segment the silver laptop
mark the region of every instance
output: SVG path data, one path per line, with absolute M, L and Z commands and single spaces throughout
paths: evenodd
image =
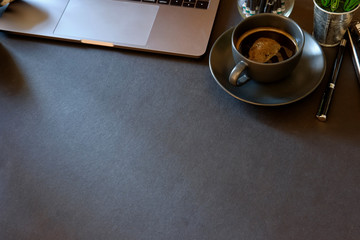
M 192 57 L 199 57 L 205 53 L 220 0 L 19 0 L 10 4 L 0 17 L 0 30 L 21 34 L 97 45 L 132 49 Z

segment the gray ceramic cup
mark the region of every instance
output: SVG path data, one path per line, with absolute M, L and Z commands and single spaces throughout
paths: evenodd
M 305 43 L 305 36 L 303 31 L 299 25 L 296 22 L 289 18 L 270 13 L 265 13 L 252 16 L 245 19 L 236 26 L 233 31 L 231 40 L 232 48 L 232 54 L 234 59 L 235 65 L 229 76 L 229 82 L 233 85 L 240 86 L 250 79 L 259 82 L 266 83 L 278 81 L 287 77 L 290 75 L 297 65 L 301 57 Z M 236 46 L 239 39 L 242 35 L 251 30 L 256 28 L 271 28 L 278 29 L 289 34 L 296 43 L 297 47 L 296 53 L 286 60 L 274 63 L 262 63 L 250 60 L 238 51 Z

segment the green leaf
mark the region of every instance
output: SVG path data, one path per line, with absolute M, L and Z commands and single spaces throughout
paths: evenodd
M 331 0 L 331 4 L 330 7 L 331 11 L 334 11 L 332 12 L 336 11 L 339 6 L 339 4 L 340 0 Z
M 346 0 L 344 4 L 344 11 L 350 11 L 357 7 L 360 3 L 360 0 Z
M 329 6 L 330 2 L 330 0 L 321 0 L 322 5 L 325 7 Z

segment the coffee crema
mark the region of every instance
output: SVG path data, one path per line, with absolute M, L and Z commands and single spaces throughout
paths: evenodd
M 237 42 L 236 47 L 239 52 L 247 58 L 253 61 L 264 63 L 274 63 L 283 61 L 293 56 L 298 50 L 298 46 L 295 39 L 288 33 L 282 30 L 276 28 L 268 27 L 263 27 L 250 30 L 241 35 Z

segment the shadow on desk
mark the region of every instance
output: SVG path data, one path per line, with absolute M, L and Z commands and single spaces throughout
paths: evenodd
M 0 65 L 0 71 L 1 75 L 0 80 L 0 92 L 5 93 L 10 95 L 14 95 L 18 94 L 23 91 L 26 85 L 23 77 L 13 58 L 12 57 L 4 46 L 0 44 L 0 54 L 1 58 Z

